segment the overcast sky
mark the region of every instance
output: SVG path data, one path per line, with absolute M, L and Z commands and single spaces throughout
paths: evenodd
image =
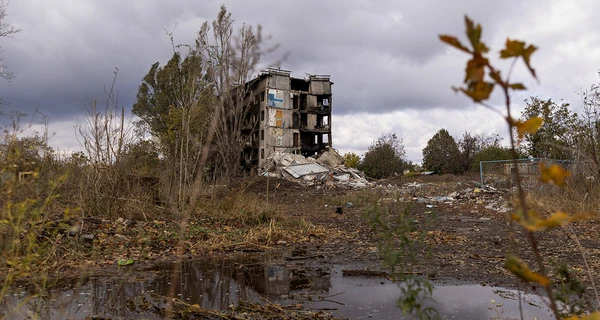
M 465 131 L 495 133 L 507 138 L 507 129 L 501 117 L 453 92 L 450 87 L 462 82 L 466 56 L 438 41 L 438 34 L 464 35 L 464 14 L 483 25 L 483 38 L 496 54 L 503 45 L 507 36 L 531 42 L 541 48 L 531 57 L 541 82 L 533 81 L 520 62 L 512 78 L 524 82 L 529 90 L 514 96 L 515 117 L 523 106 L 523 100 L 531 95 L 570 102 L 575 111 L 580 106 L 578 92 L 599 81 L 600 55 L 600 21 L 596 18 L 600 9 L 600 1 L 572 1 L 532 0 L 528 1 L 434 0 L 341 0 L 337 1 L 307 0 L 202 1 L 196 0 L 12 0 L 7 9 L 7 22 L 23 30 L 11 38 L 0 39 L 4 61 L 17 76 L 11 85 L 0 80 L 0 96 L 11 104 L 7 108 L 32 115 L 36 109 L 48 115 L 50 120 L 51 144 L 57 150 L 77 150 L 74 125 L 86 116 L 82 100 L 83 95 L 98 96 L 111 83 L 115 66 L 120 69 L 116 85 L 119 91 L 119 103 L 130 110 L 142 78 L 154 62 L 165 63 L 173 53 L 165 30 L 174 30 L 176 43 L 192 43 L 202 22 L 214 19 L 222 2 L 228 8 L 236 22 L 262 26 L 264 35 L 271 35 L 271 44 L 279 44 L 279 49 L 262 61 L 266 65 L 289 53 L 281 67 L 302 78 L 305 73 L 331 75 L 333 83 L 333 144 L 342 154 L 351 151 L 361 154 L 383 133 L 393 132 L 403 139 L 409 161 L 420 162 L 426 142 L 442 127 L 458 139 Z M 502 102 L 499 95 L 495 95 L 491 103 L 499 106 Z M 39 122 L 40 118 L 29 118 L 23 121 Z M 506 70 L 508 64 L 502 61 L 500 65 Z

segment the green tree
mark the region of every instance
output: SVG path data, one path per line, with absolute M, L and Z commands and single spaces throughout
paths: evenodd
M 160 67 L 160 63 L 156 61 L 144 77 L 137 94 L 136 101 L 133 106 L 132 113 L 139 117 L 138 125 L 141 129 L 149 132 L 159 143 L 164 156 L 169 158 L 177 155 L 178 138 L 182 134 L 187 133 L 197 139 L 201 139 L 206 127 L 204 114 L 206 109 L 202 99 L 210 96 L 208 84 L 202 79 L 203 75 L 200 56 L 193 51 L 183 57 L 180 53 L 176 51 L 164 67 Z M 189 121 L 192 125 L 184 131 L 182 118 L 186 114 L 190 115 Z
M 481 151 L 491 146 L 498 146 L 501 139 L 498 134 L 489 134 L 483 133 L 477 134 L 473 134 L 469 132 L 465 132 L 462 137 L 457 143 L 460 153 L 457 163 L 458 167 L 456 172 L 463 173 L 471 169 L 476 155 Z
M 405 159 L 404 161 L 405 152 L 402 140 L 395 134 L 388 133 L 382 135 L 378 140 L 372 143 L 364 157 L 363 161 L 360 164 L 359 169 L 363 171 L 368 176 L 372 178 L 379 179 L 391 177 L 395 174 L 402 174 L 404 167 Z
M 578 127 L 579 123 L 578 117 L 576 113 L 572 113 L 568 108 L 570 104 L 566 103 L 557 104 L 550 99 L 544 100 L 537 97 L 531 97 L 525 100 L 526 106 L 521 115 L 521 122 L 536 117 L 542 118 L 543 123 L 536 133 L 525 133 L 524 138 L 525 143 L 524 149 L 528 155 L 537 158 L 561 159 L 566 160 L 572 158 L 573 151 L 572 147 L 575 145 L 576 137 L 574 129 Z
M 348 152 L 350 153 L 345 153 L 343 157 L 344 161 L 344 165 L 347 167 L 348 167 L 356 168 L 360 161 L 360 157 L 356 154 L 352 152 Z
M 153 65 L 140 86 L 133 111 L 141 120 L 140 125 L 151 133 L 158 141 L 164 156 L 173 167 L 171 171 L 177 176 L 178 183 L 187 183 L 200 171 L 210 172 L 213 178 L 231 178 L 239 173 L 242 151 L 251 137 L 240 133 L 243 127 L 249 125 L 257 125 L 258 121 L 249 116 L 249 112 L 253 105 L 249 99 L 253 94 L 248 83 L 254 74 L 261 55 L 261 42 L 260 27 L 256 31 L 245 23 L 238 29 L 234 28 L 232 16 L 222 5 L 216 19 L 212 23 L 206 22 L 202 24 L 194 45 L 184 45 L 174 46 L 175 49 L 188 48 L 188 53 L 175 52 L 167 64 L 161 68 L 158 62 Z M 197 163 L 205 162 L 205 168 L 198 168 Z M 200 157 L 206 157 L 206 161 L 200 161 Z
M 242 150 L 252 136 L 240 134 L 242 128 L 253 120 L 248 115 L 252 105 L 248 98 L 252 96 L 248 83 L 260 59 L 260 27 L 256 32 L 245 23 L 235 31 L 231 14 L 222 5 L 217 17 L 212 23 L 206 22 L 202 24 L 194 45 L 183 45 L 173 46 L 175 50 L 187 47 L 188 53 L 175 52 L 167 64 L 161 68 L 158 62 L 152 66 L 139 88 L 136 102 L 133 108 L 133 113 L 141 118 L 140 127 L 149 131 L 159 144 L 160 150 L 166 161 L 170 190 L 177 186 L 178 204 L 182 204 L 193 189 L 198 189 L 203 178 L 219 179 L 229 179 L 239 174 Z M 256 125 L 257 119 L 249 125 Z
M 473 171 L 480 171 L 480 161 L 504 160 L 508 160 L 512 159 L 512 153 L 510 148 L 497 145 L 492 145 L 486 147 L 475 154 L 472 160 L 470 168 Z
M 580 93 L 583 106 L 583 111 L 580 120 L 581 120 L 578 132 L 577 146 L 578 154 L 585 161 L 580 161 L 580 168 L 584 170 L 586 176 L 594 175 L 596 179 L 600 179 L 600 84 L 593 84 L 590 88 Z
M 427 170 L 435 171 L 440 174 L 449 173 L 460 173 L 460 163 L 459 165 L 460 152 L 457 144 L 454 138 L 450 135 L 446 129 L 440 129 L 428 142 L 426 147 L 423 150 L 423 167 Z

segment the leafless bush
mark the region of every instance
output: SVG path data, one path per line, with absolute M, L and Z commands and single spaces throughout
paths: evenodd
M 132 216 L 137 212 L 124 210 L 128 202 L 138 200 L 130 198 L 128 193 L 131 189 L 132 181 L 136 181 L 135 176 L 132 176 L 132 169 L 124 160 L 129 146 L 133 144 L 136 138 L 133 124 L 126 117 L 124 107 L 118 105 L 118 94 L 115 88 L 115 84 L 119 69 L 115 69 L 112 85 L 105 93 L 104 99 L 85 96 L 85 106 L 87 114 L 84 122 L 77 125 L 76 135 L 84 151 L 79 159 L 72 159 L 78 162 L 76 166 L 72 166 L 71 170 L 79 170 L 79 175 L 73 177 L 79 179 L 79 185 L 76 192 L 79 204 L 83 210 L 84 215 L 91 216 L 107 216 L 112 217 L 125 215 Z

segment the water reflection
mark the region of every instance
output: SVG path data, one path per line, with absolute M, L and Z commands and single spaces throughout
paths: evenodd
M 412 319 L 402 316 L 395 304 L 400 292 L 396 284 L 380 278 L 370 278 L 342 277 L 342 266 L 318 267 L 244 259 L 240 260 L 191 261 L 180 264 L 173 271 L 173 264 L 158 265 L 144 274 L 149 276 L 142 280 L 129 275 L 125 269 L 123 277 L 118 279 L 96 278 L 70 289 L 52 292 L 42 298 L 26 300 L 27 292 L 12 293 L 0 308 L 0 312 L 11 314 L 8 319 L 23 319 L 32 314 L 44 319 L 83 319 L 92 316 L 111 318 L 162 319 L 161 309 L 165 304 L 164 297 L 168 294 L 174 272 L 178 273 L 175 297 L 190 304 L 197 304 L 207 308 L 223 310 L 241 300 L 264 303 L 264 298 L 272 302 L 284 304 L 299 303 L 315 309 L 334 309 L 333 314 L 344 318 L 359 319 L 373 318 L 380 319 Z M 472 285 L 468 286 L 436 286 L 434 292 L 434 299 L 438 302 L 435 306 L 443 317 L 449 319 L 488 319 L 492 317 L 519 318 L 518 302 L 514 293 L 505 289 Z M 524 318 L 546 318 L 551 315 L 537 298 L 529 297 L 531 304 L 524 304 Z

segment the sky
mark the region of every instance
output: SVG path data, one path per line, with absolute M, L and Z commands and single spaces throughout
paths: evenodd
M 118 91 L 119 105 L 130 111 L 142 78 L 154 62 L 166 63 L 173 51 L 167 32 L 173 32 L 175 42 L 192 44 L 202 22 L 214 20 L 222 3 L 226 6 L 238 26 L 242 23 L 261 27 L 268 46 L 278 46 L 277 50 L 262 57 L 261 66 L 269 66 L 279 61 L 282 69 L 291 70 L 293 76 L 302 77 L 306 74 L 329 74 L 334 83 L 332 115 L 333 145 L 341 154 L 348 152 L 363 154 L 373 141 L 385 133 L 395 133 L 403 140 L 408 160 L 419 163 L 428 140 L 442 127 L 457 139 L 465 132 L 499 134 L 508 142 L 508 129 L 501 116 L 452 91 L 451 86 L 461 86 L 467 56 L 439 41 L 438 34 L 457 35 L 464 43 L 464 14 L 483 26 L 482 40 L 491 48 L 492 61 L 506 74 L 511 62 L 496 59 L 507 38 L 523 40 L 540 48 L 532 57 L 532 66 L 536 69 L 539 81 L 535 81 L 528 73 L 522 62 L 516 64 L 511 79 L 525 84 L 529 90 L 513 94 L 513 116 L 518 117 L 526 99 L 531 96 L 568 102 L 575 112 L 581 108 L 580 92 L 599 82 L 600 56 L 600 22 L 594 13 L 600 12 L 600 2 L 591 0 L 531 0 L 527 1 L 465 0 L 338 0 L 253 0 L 210 1 L 188 0 L 13 0 L 8 3 L 6 21 L 23 31 L 8 38 L 0 38 L 4 62 L 17 76 L 10 84 L 0 79 L 0 97 L 9 103 L 4 110 L 16 110 L 28 115 L 21 120 L 23 126 L 30 124 L 29 130 L 42 130 L 42 113 L 48 116 L 50 145 L 58 151 L 81 150 L 74 128 L 86 118 L 85 97 L 98 98 L 112 83 L 115 68 L 119 69 L 115 86 Z M 490 105 L 504 111 L 502 96 L 497 92 L 491 96 Z

